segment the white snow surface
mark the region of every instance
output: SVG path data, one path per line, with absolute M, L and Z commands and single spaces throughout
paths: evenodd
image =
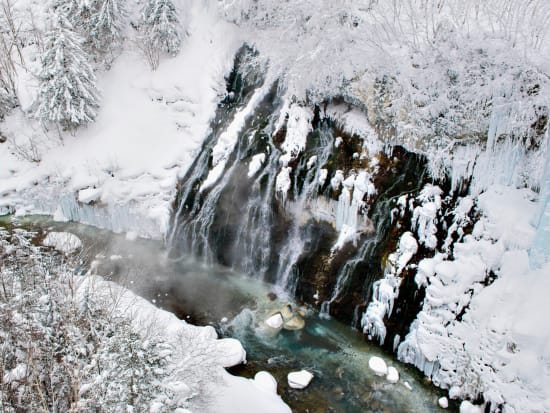
M 235 27 L 219 19 L 216 7 L 209 7 L 209 3 L 197 0 L 188 2 L 175 1 L 188 34 L 184 39 L 181 52 L 176 58 L 163 57 L 157 70 L 152 72 L 130 39 L 125 44 L 123 52 L 114 62 L 110 70 L 97 73 L 102 100 L 96 121 L 85 128 L 80 128 L 73 136 L 67 133 L 59 134 L 55 127 L 43 128 L 15 109 L 2 125 L 2 131 L 9 141 L 0 145 L 0 209 L 22 210 L 26 213 L 53 213 L 62 206 L 63 198 L 76 197 L 79 203 L 96 205 L 96 210 L 103 208 L 111 212 L 98 212 L 102 222 L 88 214 L 73 216 L 64 210 L 66 218 L 119 231 L 139 230 L 139 235 L 159 238 L 166 229 L 177 178 L 182 176 L 190 165 L 208 132 L 209 124 L 224 89 L 223 75 L 231 68 L 235 51 L 242 44 Z M 36 92 L 36 82 L 30 74 L 21 69 L 18 84 L 23 109 L 29 106 Z M 34 62 L 36 51 L 29 47 L 24 49 L 26 61 Z M 120 225 L 116 221 L 123 209 L 130 218 Z M 79 208 L 72 208 L 72 212 L 79 213 Z M 43 6 L 32 5 L 36 10 Z

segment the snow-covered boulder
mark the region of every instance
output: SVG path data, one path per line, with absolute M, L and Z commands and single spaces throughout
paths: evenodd
M 43 241 L 44 246 L 52 247 L 61 252 L 67 254 L 69 254 L 74 252 L 82 247 L 82 242 L 78 237 L 73 234 L 66 232 L 49 232 Z
M 438 399 L 438 404 L 441 408 L 445 409 L 448 408 L 449 404 L 448 399 L 446 397 L 442 397 Z
M 387 368 L 389 369 L 388 370 L 387 373 L 386 378 L 388 382 L 394 384 L 398 382 L 399 380 L 399 373 L 397 369 L 395 367 L 391 366 Z
M 283 317 L 279 311 L 268 318 L 265 322 L 268 326 L 274 329 L 279 329 L 283 327 L 283 323 L 284 323 Z
M 265 371 L 259 371 L 254 377 L 254 385 L 260 389 L 269 393 L 277 394 L 277 382 L 275 378 L 269 373 Z
M 288 374 L 287 378 L 289 386 L 294 389 L 303 389 L 307 387 L 310 383 L 313 377 L 313 374 L 306 370 L 302 370 L 297 372 L 292 372 Z
M 388 370 L 387 366 L 385 362 L 382 358 L 375 356 L 374 356 L 369 359 L 369 367 L 375 374 L 379 376 L 383 376 L 387 375 L 388 371 Z

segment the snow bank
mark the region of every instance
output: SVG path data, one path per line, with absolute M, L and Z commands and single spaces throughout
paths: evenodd
M 154 331 L 162 335 L 163 339 L 169 344 L 186 351 L 198 346 L 203 350 L 199 353 L 192 351 L 188 353 L 200 358 L 197 365 L 209 365 L 213 363 L 218 366 L 218 376 L 222 379 L 220 384 L 215 377 L 206 377 L 203 383 L 209 402 L 209 411 L 217 412 L 222 411 L 232 413 L 255 413 L 259 411 L 271 413 L 286 413 L 291 411 L 275 391 L 265 391 L 268 387 L 265 382 L 265 376 L 257 381 L 233 376 L 222 369 L 245 361 L 245 352 L 239 341 L 234 339 L 217 339 L 217 335 L 211 326 L 199 327 L 188 324 L 171 313 L 156 307 L 148 301 L 115 283 L 107 281 L 98 276 L 87 276 L 82 279 L 78 289 L 78 295 L 81 301 L 91 291 L 102 296 L 116 304 L 116 309 L 129 317 L 140 332 Z

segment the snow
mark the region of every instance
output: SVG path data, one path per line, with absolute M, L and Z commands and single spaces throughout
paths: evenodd
M 261 371 L 256 373 L 254 377 L 254 383 L 257 387 L 263 391 L 273 394 L 277 394 L 277 382 L 275 378 L 269 373 L 265 371 Z
M 384 324 L 384 318 L 392 314 L 394 301 L 397 297 L 399 293 L 399 287 L 401 283 L 400 275 L 408 263 L 418 250 L 418 243 L 411 232 L 406 232 L 401 235 L 398 245 L 397 250 L 388 257 L 384 278 L 375 282 L 373 286 L 372 300 L 369 304 L 361 319 L 361 323 L 364 332 L 371 338 L 378 337 L 380 344 L 384 343 L 386 335 L 386 328 Z
M 278 194 L 280 194 L 283 200 L 283 204 L 286 197 L 286 195 L 291 185 L 291 181 L 290 174 L 293 168 L 289 167 L 283 167 L 278 174 L 276 178 L 276 190 Z
M 482 413 L 483 410 L 479 407 L 478 407 L 467 401 L 463 401 L 460 406 L 460 410 L 459 408 L 460 413 Z
M 452 259 L 440 253 L 419 262 L 417 282 L 426 286 L 426 298 L 422 309 L 398 349 L 398 359 L 417 365 L 436 385 L 449 389 L 450 397 L 474 397 L 481 391 L 487 401 L 497 404 L 505 403 L 508 411 L 545 411 L 549 409 L 550 391 L 550 349 L 547 345 L 550 339 L 550 329 L 544 317 L 550 310 L 545 294 L 550 287 L 550 265 L 546 264 L 538 269 L 530 269 L 528 251 L 536 233 L 530 223 L 537 210 L 534 193 L 527 189 L 496 185 L 479 195 L 477 203 L 481 216 L 472 233 L 454 244 Z M 483 284 L 490 271 L 496 275 L 495 281 L 488 287 Z M 461 321 L 456 315 L 464 311 Z
M 49 232 L 43 241 L 44 246 L 52 247 L 61 252 L 68 254 L 72 253 L 76 251 L 82 247 L 82 243 L 80 239 L 75 235 L 67 232 Z
M 216 412 L 239 413 L 255 413 L 259 412 L 266 413 L 290 413 L 291 409 L 281 400 L 280 396 L 271 392 L 267 392 L 264 388 L 259 389 L 255 380 L 247 379 L 240 377 L 232 376 L 227 372 L 223 377 L 222 385 L 212 389 L 216 397 L 209 406 L 209 411 Z
M 277 313 L 269 317 L 265 322 L 268 326 L 274 329 L 278 329 L 282 328 L 284 321 L 282 316 L 280 312 Z
M 397 369 L 395 367 L 391 366 L 389 368 L 388 366 L 387 374 L 386 378 L 388 382 L 394 384 L 398 382 L 399 380 L 399 373 Z
M 116 308 L 120 311 L 129 316 L 140 332 L 155 331 L 161 334 L 165 341 L 177 347 L 196 346 L 199 342 L 205 353 L 213 358 L 210 362 L 214 362 L 219 368 L 218 372 L 222 381 L 217 383 L 215 377 L 211 377 L 202 384 L 208 388 L 207 393 L 210 397 L 211 411 L 222 411 L 230 413 L 254 413 L 259 411 L 273 413 L 286 413 L 291 411 L 269 384 L 266 375 L 262 374 L 258 381 L 231 375 L 221 368 L 242 363 L 246 354 L 240 342 L 234 339 L 217 339 L 217 334 L 211 326 L 199 327 L 188 324 L 178 318 L 173 314 L 158 308 L 146 300 L 112 282 L 107 281 L 100 277 L 90 275 L 82 278 L 77 294 L 81 299 L 92 291 L 116 302 Z M 203 360 L 204 364 L 209 361 Z
M 449 404 L 448 399 L 446 397 L 442 397 L 438 399 L 438 404 L 441 408 L 446 409 L 448 408 Z
M 376 375 L 380 376 L 384 376 L 388 374 L 388 369 L 386 364 L 384 360 L 378 356 L 374 356 L 370 358 L 368 363 L 369 367 Z
M 259 153 L 261 154 L 254 155 L 251 160 L 249 165 L 249 169 L 247 174 L 248 178 L 250 178 L 254 176 L 260 169 L 263 164 L 264 164 L 266 156 L 265 153 Z
M 312 373 L 306 370 L 302 370 L 297 372 L 290 372 L 287 376 L 287 380 L 290 387 L 294 389 L 303 389 L 307 387 L 310 383 L 313 378 L 314 377 Z
M 212 163 L 213 167 L 210 171 L 207 177 L 203 182 L 199 191 L 204 191 L 216 183 L 223 173 L 226 164 L 238 140 L 239 134 L 244 127 L 246 120 L 250 117 L 254 110 L 270 90 L 271 86 L 267 80 L 262 86 L 257 89 L 250 100 L 247 105 L 238 112 L 231 123 L 223 133 L 219 137 L 215 145 L 212 150 Z
M 296 158 L 305 148 L 307 137 L 312 128 L 311 124 L 312 114 L 309 108 L 300 106 L 296 104 L 291 104 L 288 111 L 281 111 L 280 119 L 288 119 L 286 126 L 286 134 L 285 139 L 281 146 L 283 154 L 281 158 L 283 166 L 287 166 L 288 162 Z
M 219 19 L 216 9 L 207 7 L 199 0 L 180 5 L 186 22 L 187 37 L 183 40 L 180 54 L 173 58 L 163 57 L 157 70 L 153 72 L 129 40 L 121 55 L 115 60 L 110 70 L 97 73 L 98 85 L 102 95 L 102 101 L 96 121 L 85 128 L 81 128 L 73 135 L 63 133 L 63 142 L 60 141 L 55 128 L 47 130 L 26 118 L 21 111 L 13 111 L 1 126 L 10 143 L 0 145 L 0 195 L 0 208 L 25 209 L 27 213 L 54 213 L 60 205 L 62 199 L 74 196 L 82 203 L 100 201 L 96 208 L 131 210 L 136 222 L 142 220 L 151 221 L 150 227 L 141 231 L 139 235 L 160 238 L 166 229 L 175 190 L 176 179 L 185 173 L 206 136 L 220 96 L 224 92 L 223 76 L 231 68 L 234 54 L 241 42 L 235 28 Z M 13 151 L 13 142 L 30 151 L 29 142 L 35 143 L 40 163 L 33 162 Z M 19 90 L 29 90 L 30 101 L 36 92 L 35 83 L 22 69 L 18 86 Z M 100 227 L 122 231 L 138 230 L 139 225 L 121 225 L 108 221 L 105 213 L 100 213 L 106 221 Z M 96 221 L 85 216 L 69 216 L 65 214 L 67 218 L 96 225 Z M 26 61 L 33 61 L 33 48 L 24 48 Z M 83 212 L 75 207 L 74 213 Z M 44 198 L 48 202 L 35 202 Z
M 417 199 L 422 205 L 416 207 L 413 212 L 413 227 L 417 232 L 419 242 L 431 249 L 435 249 L 438 241 L 436 236 L 437 228 L 438 213 L 441 206 L 441 198 L 442 190 L 438 187 L 428 183 L 422 190 Z

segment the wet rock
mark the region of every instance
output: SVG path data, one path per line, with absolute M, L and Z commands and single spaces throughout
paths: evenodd
M 288 374 L 287 378 L 289 386 L 294 389 L 303 389 L 307 387 L 310 383 L 313 377 L 313 374 L 305 370 L 302 370 L 298 372 L 292 372 Z
M 283 328 L 287 330 L 299 330 L 304 328 L 305 326 L 305 320 L 301 317 L 299 315 L 295 315 L 290 318 L 284 321 Z
M 267 295 L 268 299 L 271 301 L 275 301 L 277 299 L 277 295 L 273 292 L 269 292 Z

